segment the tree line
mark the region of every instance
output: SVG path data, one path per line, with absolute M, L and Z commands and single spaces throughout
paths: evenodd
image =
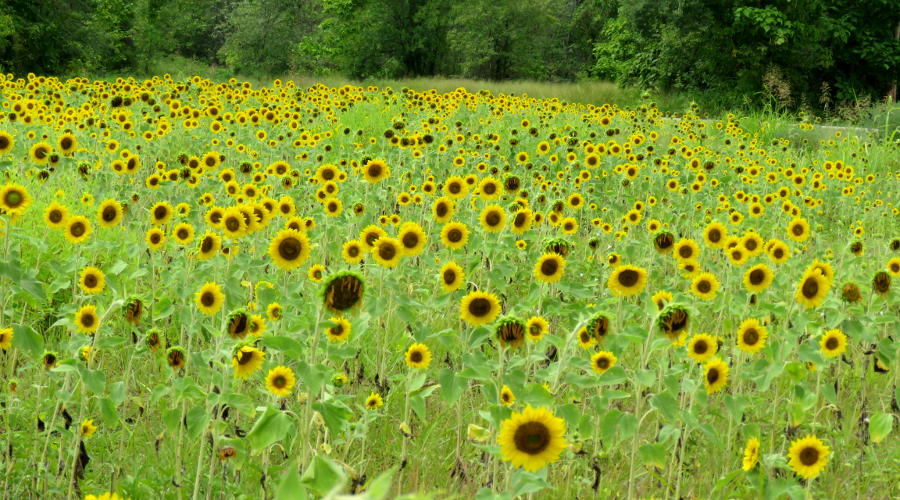
M 516 79 L 551 80 L 604 79 L 631 86 L 668 91 L 714 91 L 751 101 L 762 95 L 777 98 L 784 107 L 828 106 L 830 102 L 869 96 L 877 101 L 895 89 L 900 60 L 900 15 L 894 0 L 237 0 L 5 0 L 0 3 L 0 71 L 63 75 L 148 71 L 152 62 L 176 55 L 248 75 L 268 76 L 295 72 L 315 75 L 336 74 L 358 79 L 422 76 L 452 76 L 493 80 Z

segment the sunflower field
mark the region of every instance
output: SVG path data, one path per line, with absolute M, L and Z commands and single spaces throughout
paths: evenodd
M 703 120 L 697 108 L 666 117 L 648 100 L 638 107 L 598 106 L 461 89 L 448 93 L 357 86 L 300 88 L 289 80 L 258 88 L 245 81 L 159 78 L 103 80 L 0 76 L 0 373 L 0 445 L 4 498 L 367 498 L 898 498 L 900 451 L 897 441 L 900 303 L 900 149 L 893 138 L 861 137 L 804 123 L 790 125 L 819 139 L 801 144 L 735 115 Z

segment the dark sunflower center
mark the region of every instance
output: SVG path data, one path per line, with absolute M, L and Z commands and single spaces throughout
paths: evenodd
M 456 228 L 452 228 L 454 229 L 449 230 L 447 234 L 447 238 L 451 243 L 456 243 L 462 240 L 463 234 L 461 230 Z
M 697 286 L 697 290 L 701 293 L 705 294 L 710 292 L 712 288 L 712 283 L 706 280 L 702 280 L 698 282 Z
M 421 351 L 416 350 L 410 353 L 410 361 L 413 363 L 419 363 L 423 361 L 423 355 Z
M 98 281 L 96 276 L 92 274 L 87 274 L 84 279 L 84 283 L 87 288 L 93 288 L 97 286 Z
M 759 269 L 755 269 L 750 272 L 749 278 L 749 282 L 754 286 L 759 285 L 764 282 L 766 274 L 763 270 Z
M 777 248 L 773 251 L 773 255 L 776 259 L 780 259 L 782 258 L 784 254 L 784 250 L 781 248 Z
M 518 451 L 532 455 L 538 455 L 547 448 L 551 440 L 550 432 L 546 425 L 540 422 L 528 422 L 521 425 L 517 428 L 513 440 Z
M 201 303 L 206 307 L 212 307 L 215 303 L 215 296 L 212 292 L 206 291 L 201 296 Z
M 754 345 L 758 342 L 759 338 L 759 332 L 754 328 L 748 328 L 743 335 L 743 339 L 744 343 L 750 346 Z
M 202 253 L 209 253 L 213 249 L 214 245 L 213 238 L 209 237 L 205 237 L 201 242 L 200 249 Z
M 49 213 L 48 218 L 52 223 L 58 223 L 62 220 L 63 216 L 61 211 L 57 210 L 54 210 Z
M 471 314 L 476 317 L 483 317 L 487 315 L 492 309 L 492 304 L 487 298 L 479 297 L 472 300 L 469 304 L 468 309 Z
M 81 321 L 82 325 L 86 327 L 90 327 L 94 325 L 95 321 L 95 319 L 93 315 L 89 313 L 87 314 L 86 314 L 81 317 Z
M 707 382 L 711 385 L 715 383 L 718 379 L 719 381 L 720 376 L 719 372 L 717 368 L 712 368 L 707 372 L 706 377 Z
M 378 165 L 370 165 L 368 168 L 368 175 L 371 177 L 380 177 L 382 170 L 380 166 Z
M 117 211 L 113 206 L 105 207 L 102 213 L 102 217 L 105 222 L 111 222 L 115 220 L 117 215 Z
M 234 232 L 239 230 L 241 226 L 240 221 L 235 217 L 229 217 L 225 223 L 226 228 L 230 231 Z
M 543 261 L 540 268 L 541 273 L 546 276 L 552 276 L 556 274 L 559 268 L 558 262 L 554 259 L 548 259 Z
M 695 353 L 700 355 L 705 354 L 709 350 L 709 346 L 705 340 L 700 340 L 695 343 L 693 349 Z
M 184 240 L 188 238 L 189 234 L 188 230 L 184 229 L 180 229 L 177 233 L 178 238 L 182 240 Z
M 731 254 L 732 258 L 737 261 L 741 260 L 743 256 L 742 252 L 739 250 L 733 250 Z
M 342 311 L 354 306 L 362 297 L 362 282 L 357 278 L 353 276 L 342 276 L 331 283 L 326 291 L 326 296 L 332 308 L 338 310 Z
M 72 139 L 68 137 L 64 137 L 60 142 L 60 145 L 63 150 L 69 150 L 72 146 Z
M 10 142 L 10 140 L 5 136 L 0 136 L 0 150 L 4 150 L 5 149 L 9 146 Z
M 747 239 L 744 244 L 745 248 L 749 250 L 750 251 L 754 251 L 758 246 L 758 242 L 754 239 Z
M 436 215 L 439 217 L 444 217 L 448 211 L 449 209 L 447 205 L 443 203 L 441 203 L 436 206 L 435 211 Z
M 483 188 L 484 193 L 490 195 L 494 194 L 497 190 L 497 186 L 492 183 L 487 183 Z
M 164 207 L 157 207 L 154 211 L 154 216 L 157 220 L 161 220 L 165 218 L 167 216 L 168 212 L 166 208 Z
M 302 243 L 295 237 L 291 236 L 286 238 L 280 242 L 277 248 L 279 256 L 284 260 L 291 261 L 298 258 L 303 248 Z
M 462 187 L 461 184 L 455 182 L 448 185 L 448 191 L 452 194 L 457 194 L 461 191 Z
M 805 466 L 810 467 L 814 465 L 818 462 L 819 458 L 819 452 L 816 448 L 812 447 L 807 447 L 802 449 L 799 455 L 800 462 Z
M 489 226 L 495 226 L 500 223 L 501 217 L 499 213 L 495 211 L 492 211 L 486 214 L 485 221 Z
M 610 365 L 610 360 L 606 357 L 602 357 L 598 358 L 595 364 L 596 364 L 597 368 L 604 370 L 608 369 Z
M 155 233 L 151 234 L 150 239 L 151 243 L 156 244 L 160 242 L 161 238 L 161 234 L 159 233 Z
M 444 271 L 442 276 L 444 283 L 448 285 L 452 285 L 456 281 L 457 277 L 456 270 L 448 269 Z
M 360 249 L 356 246 L 351 246 L 348 248 L 348 252 L 347 252 L 349 256 L 354 258 L 358 256 L 360 252 Z
M 808 277 L 804 282 L 802 286 L 801 292 L 804 297 L 808 299 L 812 299 L 818 294 L 820 287 L 818 281 L 815 277 Z
M 48 150 L 43 147 L 40 147 L 36 149 L 34 154 L 37 159 L 41 160 L 45 158 L 48 154 Z
M 379 248 L 378 253 L 381 258 L 388 261 L 392 260 L 397 254 L 397 250 L 393 244 L 389 243 L 383 243 Z
M 415 248 L 419 242 L 419 237 L 416 233 L 412 232 L 408 232 L 403 235 L 401 242 L 402 241 L 403 246 L 409 249 Z
M 85 225 L 81 222 L 75 222 L 70 228 L 70 234 L 75 237 L 80 237 L 84 235 L 86 231 Z
M 796 236 L 801 236 L 804 232 L 804 227 L 800 224 L 794 224 L 791 229 L 792 233 Z
M 620 284 L 624 287 L 629 288 L 637 284 L 640 277 L 638 272 L 632 269 L 626 269 L 618 274 L 618 280 Z
M 240 355 L 238 359 L 238 364 L 245 365 L 251 362 L 254 358 L 254 353 L 251 351 L 241 351 Z
M 285 388 L 287 384 L 287 379 L 282 375 L 276 375 L 272 380 L 272 384 L 275 388 L 280 389 Z
M 5 205 L 9 207 L 14 208 L 18 207 L 24 200 L 22 193 L 17 190 L 11 190 L 5 194 L 4 201 Z
M 514 219 L 514 225 L 517 227 L 521 227 L 525 225 L 527 221 L 527 216 L 523 213 L 517 213 Z
M 839 344 L 838 338 L 834 337 L 829 337 L 826 341 L 825 345 L 826 349 L 830 350 L 834 350 L 838 348 Z
M 338 211 L 338 207 L 337 203 L 333 202 L 330 202 L 328 206 L 328 211 L 333 213 Z

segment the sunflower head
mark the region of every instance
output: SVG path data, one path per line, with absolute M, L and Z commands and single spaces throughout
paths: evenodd
M 673 340 L 677 339 L 681 333 L 685 332 L 688 328 L 690 323 L 690 313 L 685 307 L 678 304 L 669 304 L 660 313 L 656 320 L 656 324 L 660 331 L 668 337 Z
M 805 437 L 792 442 L 788 452 L 789 466 L 800 476 L 806 479 L 812 479 L 819 475 L 827 464 L 831 449 L 814 435 L 808 435 Z
M 500 304 L 498 299 L 494 294 L 481 291 L 473 291 L 462 298 L 460 305 L 460 317 L 472 326 L 477 326 L 490 323 L 500 314 Z
M 566 426 L 564 420 L 556 416 L 549 410 L 545 408 L 534 408 L 528 405 L 522 413 L 515 412 L 507 419 L 502 422 L 498 437 L 503 460 L 508 461 L 515 467 L 523 468 L 530 472 L 534 472 L 557 460 L 562 452 L 567 446 L 565 438 Z
M 507 316 L 497 321 L 494 330 L 500 345 L 506 347 L 515 349 L 521 346 L 524 342 L 527 331 L 526 324 L 521 319 L 511 316 Z
M 427 369 L 432 359 L 432 355 L 430 349 L 425 344 L 419 343 L 413 343 L 407 350 L 404 357 L 407 365 L 408 366 L 415 369 Z
M 335 313 L 342 313 L 355 308 L 361 305 L 364 294 L 365 284 L 362 276 L 357 273 L 351 272 L 340 272 L 330 276 L 326 279 L 322 289 L 322 296 L 325 307 Z

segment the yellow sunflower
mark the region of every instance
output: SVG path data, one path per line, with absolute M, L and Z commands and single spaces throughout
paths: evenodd
M 742 463 L 742 469 L 745 471 L 749 471 L 755 468 L 759 460 L 760 452 L 760 441 L 755 437 L 751 437 L 747 442 L 744 451 Z
M 289 396 L 296 382 L 295 374 L 290 368 L 279 365 L 269 371 L 265 382 L 267 390 L 274 395 L 282 397 Z
M 820 474 L 827 464 L 831 449 L 814 435 L 807 435 L 806 437 L 793 441 L 788 451 L 789 465 L 798 475 L 806 479 L 812 479 L 816 477 Z
M 4 185 L 0 190 L 0 210 L 13 215 L 23 215 L 31 202 L 31 198 L 25 187 L 13 183 Z
M 371 252 L 376 262 L 383 267 L 388 268 L 395 268 L 399 263 L 403 254 L 402 245 L 395 239 L 387 236 L 383 236 L 376 241 L 374 247 Z
M 340 343 L 345 342 L 351 334 L 352 328 L 351 322 L 342 317 L 333 317 L 328 320 L 334 325 L 328 327 L 325 331 L 327 337 L 331 342 Z
M 622 265 L 614 269 L 607 282 L 608 287 L 614 295 L 621 297 L 626 297 L 635 295 L 643 291 L 646 285 L 647 277 L 647 272 L 642 268 L 629 265 Z
M 44 212 L 44 221 L 47 226 L 53 229 L 59 229 L 66 226 L 68 215 L 68 209 L 64 206 L 54 201 L 47 206 Z
M 367 398 L 365 404 L 366 409 L 371 410 L 375 410 L 383 406 L 384 402 L 382 397 L 379 393 L 372 392 Z
M 465 276 L 463 268 L 454 262 L 450 261 L 443 265 L 440 271 L 440 282 L 442 287 L 445 292 L 450 292 L 459 289 L 464 281 L 464 276 Z
M 704 365 L 704 383 L 706 387 L 707 394 L 713 394 L 721 390 L 727 385 L 729 373 L 729 366 L 723 361 L 718 358 L 714 358 Z
M 429 367 L 432 357 L 430 350 L 425 344 L 419 343 L 413 343 L 407 350 L 405 354 L 405 361 L 408 367 L 419 369 L 426 369 Z
M 469 230 L 465 224 L 458 222 L 449 222 L 442 227 L 441 233 L 440 237 L 443 245 L 452 250 L 462 248 L 468 241 Z
M 759 264 L 752 267 L 746 271 L 743 278 L 743 282 L 748 291 L 755 293 L 760 293 L 766 290 L 771 284 L 774 278 L 774 274 L 770 268 L 765 264 Z
M 602 374 L 604 373 L 615 365 L 617 361 L 617 357 L 612 352 L 606 351 L 599 351 L 592 355 L 591 360 L 591 366 L 594 372 L 598 374 Z
M 75 314 L 74 322 L 78 331 L 84 334 L 94 334 L 99 328 L 100 319 L 96 311 L 96 306 L 92 305 L 84 305 Z
M 768 335 L 767 328 L 756 319 L 751 318 L 745 320 L 739 325 L 737 333 L 737 344 L 739 349 L 750 354 L 755 354 L 765 347 Z
M 821 338 L 820 343 L 821 352 L 827 357 L 832 358 L 842 355 L 846 351 L 847 345 L 847 337 L 841 330 L 833 329 L 826 332 Z
M 560 281 L 564 273 L 566 262 L 563 257 L 555 253 L 544 253 L 537 261 L 533 269 L 533 275 L 538 281 L 546 283 L 554 283 Z
M 534 472 L 557 460 L 562 452 L 568 446 L 565 438 L 566 426 L 564 421 L 545 408 L 533 408 L 529 404 L 522 413 L 514 412 L 509 419 L 502 421 L 498 437 L 503 460 L 510 462 L 514 467 L 523 468 L 530 472 Z
M 234 376 L 238 378 L 247 378 L 261 368 L 265 358 L 265 352 L 259 350 L 251 346 L 244 346 L 234 352 L 232 359 L 232 365 L 234 369 Z
M 309 239 L 306 233 L 290 229 L 286 229 L 278 232 L 269 245 L 269 254 L 279 268 L 286 270 L 292 270 L 302 265 L 308 258 L 311 250 Z
M 225 295 L 222 293 L 221 288 L 217 283 L 208 282 L 196 293 L 195 298 L 198 308 L 204 315 L 215 315 L 221 308 L 225 301 Z
M 718 352 L 718 341 L 712 336 L 704 333 L 700 333 L 691 337 L 686 346 L 688 356 L 698 363 L 704 363 L 712 357 Z
M 480 224 L 485 232 L 493 233 L 501 231 L 505 225 L 507 216 L 503 208 L 498 205 L 489 205 L 483 209 L 479 217 Z
M 101 269 L 92 266 L 88 266 L 81 272 L 79 282 L 79 287 L 87 294 L 91 295 L 101 293 L 105 287 L 105 276 Z
M 118 201 L 111 199 L 106 199 L 98 206 L 97 215 L 98 223 L 105 228 L 110 228 L 119 224 L 123 217 L 123 207 Z
M 92 232 L 92 227 L 89 221 L 86 217 L 80 215 L 69 217 L 66 221 L 65 239 L 73 244 L 82 243 L 88 239 Z
M 693 278 L 691 286 L 691 291 L 694 295 L 703 300 L 711 300 L 715 297 L 720 285 L 716 277 L 712 273 L 706 272 L 699 273 Z
M 498 298 L 492 293 L 477 291 L 472 291 L 460 300 L 460 317 L 472 326 L 477 326 L 490 323 L 500 314 L 500 306 Z
M 504 406 L 511 407 L 515 402 L 516 398 L 513 392 L 507 385 L 503 385 L 500 391 L 500 403 Z
M 795 295 L 796 301 L 806 309 L 815 308 L 822 304 L 829 290 L 829 282 L 818 269 L 808 269 L 798 283 Z

